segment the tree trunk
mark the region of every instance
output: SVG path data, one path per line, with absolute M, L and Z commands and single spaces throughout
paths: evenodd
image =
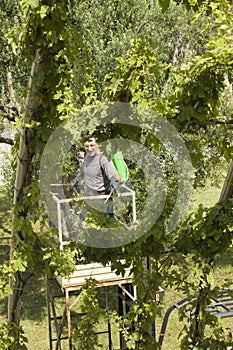
M 233 195 L 233 160 L 230 165 L 230 167 L 224 183 L 222 189 L 219 200 L 219 203 L 222 203 L 226 201 L 227 199 L 232 197 Z
M 33 78 L 38 71 L 40 58 L 39 50 L 37 50 L 35 56 L 32 66 L 28 88 L 28 94 L 26 99 L 24 116 L 23 117 L 17 164 L 15 183 L 13 203 L 14 211 L 12 219 L 13 223 L 12 227 L 10 249 L 10 264 L 14 256 L 15 249 L 14 240 L 14 236 L 21 233 L 17 231 L 14 226 L 15 219 L 20 216 L 26 218 L 28 209 L 23 203 L 23 188 L 30 183 L 31 179 L 30 166 L 30 162 L 32 158 L 27 140 L 31 131 L 26 127 L 27 123 L 32 119 L 34 110 L 38 108 L 39 100 L 38 88 L 35 84 Z M 22 279 L 22 275 L 18 270 L 9 281 L 13 293 L 9 295 L 8 304 L 8 320 L 17 324 L 18 326 L 20 323 L 20 304 L 24 283 Z M 16 207 L 19 203 L 22 205 L 20 210 Z

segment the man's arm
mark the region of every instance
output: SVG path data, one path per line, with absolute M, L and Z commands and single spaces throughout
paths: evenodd
M 113 178 L 120 182 L 121 180 L 121 178 L 114 165 L 112 161 L 113 160 L 109 160 L 103 155 L 100 160 L 102 169 L 103 169 L 108 179 L 111 180 Z
M 78 182 L 79 184 L 79 182 L 81 178 L 81 173 L 78 173 L 76 177 L 70 182 L 71 187 L 74 187 Z
M 114 193 L 116 192 L 120 184 L 120 180 L 119 182 L 118 180 L 114 175 L 110 180 L 110 184 L 111 192 Z

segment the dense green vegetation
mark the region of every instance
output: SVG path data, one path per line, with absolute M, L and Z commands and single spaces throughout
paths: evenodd
M 29 280 L 25 287 L 22 304 L 22 316 L 21 323 L 28 341 L 27 345 L 29 349 L 37 348 L 39 350 L 48 349 L 49 339 L 47 316 L 46 294 L 44 276 L 36 275 Z M 165 336 L 163 347 L 166 350 L 179 348 L 179 341 L 178 336 L 182 327 L 182 323 L 179 319 L 179 315 L 178 311 L 174 311 L 171 315 L 168 325 L 166 337 Z M 228 254 L 224 254 L 218 261 L 214 275 L 214 280 L 217 285 L 222 286 L 226 278 L 231 278 L 232 262 L 232 256 Z M 207 207 L 212 205 L 219 199 L 220 187 L 208 187 L 199 193 L 195 193 L 193 200 L 193 205 L 202 204 Z M 157 338 L 159 333 L 163 317 L 166 310 L 173 302 L 177 301 L 182 297 L 182 293 L 176 291 L 172 288 L 167 287 L 161 306 L 162 308 L 161 317 L 156 317 L 156 324 Z M 110 306 L 111 310 L 117 310 L 117 302 L 116 298 L 117 292 L 115 288 L 110 288 Z M 7 310 L 7 299 L 6 297 L 1 300 L 1 322 L 4 321 Z M 8 256 L 7 241 L 1 240 L 1 257 L 7 260 Z M 100 301 L 100 306 L 105 308 L 105 288 L 98 289 L 98 297 Z M 119 345 L 119 336 L 113 322 L 112 327 L 114 348 Z M 6 213 L 8 207 L 10 207 L 10 202 L 6 202 L 7 197 L 4 195 L 0 204 L 5 206 L 1 208 L 1 213 Z M 107 348 L 108 341 L 106 334 L 99 337 L 103 349 Z M 101 317 L 98 329 L 102 330 L 106 330 L 106 321 Z M 232 326 L 232 319 L 227 319 L 223 320 L 225 326 Z M 59 301 L 61 304 L 60 310 L 62 314 L 64 304 L 64 297 Z M 63 345 L 64 349 L 68 348 L 67 341 L 63 341 Z M 61 293 L 57 286 L 56 295 Z M 1 219 L 1 227 L 2 227 L 5 220 Z M 73 326 L 76 327 L 76 322 L 73 320 Z M 1 238 L 4 232 L 1 229 Z M 6 191 L 2 190 L 2 196 Z M 79 302 L 78 309 L 81 307 Z
M 126 123 L 114 125 L 114 119 L 107 123 L 103 102 L 128 103 L 133 107 L 150 109 L 149 119 L 152 125 L 160 116 L 162 121 L 169 121 L 182 137 L 189 151 L 195 175 L 194 186 L 196 190 L 216 180 L 216 174 L 224 169 L 225 173 L 232 158 L 232 56 L 232 1 L 219 0 L 211 1 L 186 0 L 180 1 L 122 1 L 34 0 L 1 2 L 2 37 L 1 41 L 3 49 L 0 56 L 1 96 L 1 118 L 14 123 L 17 132 L 12 149 L 15 183 L 9 192 L 9 198 L 14 197 L 11 210 L 13 223 L 3 224 L 4 245 L 10 246 L 11 258 L 9 264 L 7 256 L 3 256 L 1 275 L 2 299 L 13 289 L 8 312 L 8 322 L 2 323 L 0 331 L 10 336 L 1 339 L 3 349 L 26 349 L 20 325 L 21 293 L 30 275 L 40 276 L 45 273 L 52 276 L 56 270 L 61 275 L 68 275 L 75 267 L 77 261 L 95 261 L 106 263 L 110 261 L 120 273 L 125 268 L 118 262 L 119 256 L 124 257 L 127 266 L 132 265 L 139 296 L 123 320 L 118 320 L 123 328 L 129 349 L 158 349 L 158 345 L 153 339 L 149 325 L 160 313 L 160 306 L 154 303 L 153 296 L 160 285 L 172 287 L 173 292 L 197 297 L 197 302 L 193 306 L 196 315 L 189 324 L 184 326 L 180 345 L 180 349 L 212 349 L 217 346 L 223 350 L 227 342 L 222 338 L 223 328 L 216 320 L 209 317 L 206 308 L 210 296 L 215 295 L 221 286 L 212 282 L 210 278 L 223 254 L 232 255 L 232 198 L 223 203 L 215 203 L 209 208 L 193 206 L 193 210 L 183 223 L 170 232 L 165 229 L 179 194 L 179 177 L 177 173 L 175 160 L 179 153 L 169 154 L 169 142 L 164 143 L 143 125 L 145 115 L 138 113 L 139 122 L 136 128 Z M 109 249 L 102 249 L 85 246 L 72 242 L 64 252 L 57 249 L 56 228 L 48 222 L 47 213 L 42 206 L 38 178 L 40 160 L 45 146 L 51 134 L 64 120 L 69 121 L 73 116 L 78 128 L 84 133 L 97 132 L 103 141 L 116 138 L 125 139 L 142 144 L 160 160 L 167 183 L 166 200 L 162 214 L 139 239 L 127 245 Z M 94 332 L 85 333 L 85 319 L 83 325 L 83 339 L 75 338 L 78 345 L 85 344 L 91 350 L 99 348 Z M 94 288 L 90 286 L 85 302 L 94 304 L 95 318 L 92 322 L 90 313 L 87 318 L 93 328 L 101 315 L 96 304 Z M 86 107 L 99 106 L 88 122 L 84 118 Z M 151 272 L 144 270 L 143 257 L 151 256 Z M 141 188 L 136 176 L 142 169 L 131 171 L 140 192 Z M 128 324 L 135 323 L 135 330 L 128 333 Z M 186 176 L 184 168 L 181 177 Z

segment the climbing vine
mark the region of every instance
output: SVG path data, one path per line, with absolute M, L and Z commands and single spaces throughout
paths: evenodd
M 173 198 L 167 200 L 164 212 L 154 226 L 135 242 L 115 249 L 98 249 L 81 246 L 72 242 L 67 246 L 67 250 L 63 252 L 57 250 L 56 230 L 46 226 L 49 222 L 40 204 L 40 196 L 38 182 L 38 166 L 45 144 L 51 133 L 63 120 L 74 114 L 84 103 L 89 104 L 96 100 L 96 92 L 90 73 L 90 67 L 86 67 L 87 58 L 85 45 L 70 23 L 68 14 L 73 1 L 21 0 L 25 18 L 23 30 L 15 29 L 11 35 L 11 41 L 16 52 L 24 57 L 28 70 L 34 60 L 35 52 L 39 52 L 39 67 L 32 79 L 36 90 L 37 107 L 33 110 L 26 105 L 21 110 L 27 112 L 27 117 L 24 136 L 29 150 L 29 158 L 24 163 L 28 165 L 28 170 L 20 199 L 14 209 L 16 214 L 14 222 L 15 233 L 13 239 L 16 248 L 9 268 L 2 271 L 5 276 L 19 271 L 21 277 L 28 267 L 37 272 L 68 274 L 74 270 L 77 262 L 95 261 L 105 263 L 111 261 L 113 266 L 119 273 L 123 273 L 125 267 L 132 266 L 132 270 L 138 290 L 138 298 L 132 305 L 131 310 L 121 321 L 121 328 L 126 338 L 128 349 L 149 349 L 158 347 L 151 334 L 151 326 L 153 319 L 160 313 L 160 306 L 155 304 L 155 293 L 160 285 L 172 285 L 188 295 L 197 297 L 194 307 L 195 313 L 191 326 L 184 329 L 185 333 L 181 345 L 184 350 L 194 347 L 205 348 L 221 341 L 217 337 L 211 340 L 205 336 L 205 328 L 207 324 L 215 327 L 216 323 L 206 312 L 206 306 L 209 299 L 218 290 L 210 284 L 209 276 L 215 265 L 217 256 L 229 248 L 232 240 L 232 200 L 209 209 L 200 208 L 195 215 L 187 220 L 179 230 L 168 235 L 164 228 Z M 148 107 L 171 120 L 180 132 L 183 128 L 190 136 L 211 119 L 217 119 L 219 103 L 226 73 L 231 81 L 232 69 L 232 33 L 223 36 L 225 20 L 227 24 L 226 31 L 230 28 L 232 17 L 226 1 L 221 2 L 223 8 L 208 0 L 208 8 L 215 11 L 219 31 L 217 39 L 210 41 L 203 55 L 192 59 L 189 64 L 173 71 L 174 85 L 169 90 L 169 96 L 165 96 L 158 87 L 165 81 L 164 72 L 173 68 L 158 61 L 155 53 L 150 44 L 141 39 L 133 41 L 126 57 L 117 59 L 119 64 L 115 71 L 108 74 L 105 80 L 105 99 L 112 101 L 123 101 Z M 89 311 L 83 319 L 74 337 L 80 349 L 93 349 L 99 346 L 94 330 L 101 314 L 96 298 L 94 281 L 89 281 L 83 292 L 85 311 Z M 159 148 L 157 140 L 143 134 L 134 137 L 143 136 L 152 150 L 156 152 Z M 232 157 L 232 146 L 229 141 L 218 146 L 227 149 L 228 159 Z M 19 328 L 16 336 L 18 349 L 24 349 L 21 340 L 25 341 Z M 151 259 L 151 271 L 145 269 L 143 259 L 149 255 Z M 182 1 L 189 7 L 193 5 L 194 9 L 200 6 L 200 1 Z M 122 132 L 124 137 L 132 136 L 132 129 L 126 127 Z M 192 273 L 187 272 L 186 262 L 191 259 Z M 169 6 L 169 1 L 159 1 L 164 10 Z M 10 337 L 2 339 L 4 346 L 14 346 L 8 342 Z M 7 329 L 9 334 L 14 333 L 7 323 L 0 331 Z M 191 138 L 190 147 L 199 147 Z M 13 151 L 17 159 L 18 142 Z M 98 118 L 93 117 L 93 125 L 98 124 Z M 133 331 L 127 331 L 133 323 L 135 327 Z M 124 265 L 119 260 L 119 256 L 124 257 Z M 74 95 L 74 87 L 81 93 Z M 9 291 L 4 278 L 3 285 Z M 21 119 L 16 125 L 21 127 Z
M 65 253 L 57 251 L 57 241 L 55 237 L 56 232 L 52 228 L 48 229 L 48 218 L 43 214 L 44 210 L 40 204 L 40 196 L 38 180 L 38 172 L 41 153 L 51 133 L 63 119 L 73 114 L 81 103 L 81 99 L 73 99 L 73 87 L 71 83 L 73 78 L 73 66 L 80 64 L 76 70 L 83 74 L 84 80 L 79 79 L 79 87 L 81 92 L 84 82 L 86 73 L 81 64 L 84 46 L 77 33 L 75 42 L 74 38 L 75 33 L 68 18 L 68 12 L 71 1 L 24 1 L 20 2 L 24 11 L 25 20 L 11 32 L 10 39 L 14 52 L 23 57 L 30 82 L 30 88 L 25 88 L 25 94 L 27 93 L 26 103 L 22 104 L 22 112 L 23 118 L 16 121 L 16 128 L 22 128 L 14 146 L 13 151 L 16 161 L 13 165 L 19 164 L 23 172 L 17 172 L 16 179 L 23 177 L 16 183 L 21 183 L 23 187 L 15 188 L 16 201 L 13 210 L 14 210 L 11 246 L 12 248 L 10 265 L 1 271 L 3 288 L 7 291 L 12 288 L 9 316 L 15 325 L 19 326 L 20 315 L 19 311 L 23 288 L 27 280 L 24 272 L 30 267 L 34 273 L 42 273 L 54 274 L 61 267 L 65 275 L 74 270 L 76 261 L 74 257 L 79 255 L 78 250 L 73 250 L 67 259 Z M 16 328 L 13 337 L 17 348 L 21 349 L 21 337 L 20 328 Z M 3 342 L 13 349 L 13 343 L 8 345 L 13 329 L 9 327 L 9 340 L 3 338 Z M 21 155 L 18 151 L 23 140 L 25 152 Z M 10 286 L 6 281 L 6 275 L 10 276 Z M 33 64 L 35 68 L 30 77 L 30 69 Z M 21 98 L 25 101 L 25 95 Z
M 104 310 L 100 308 L 98 303 L 96 286 L 97 282 L 93 279 L 89 278 L 86 282 L 82 289 L 82 296 L 81 311 L 83 315 L 80 322 L 79 322 L 77 327 L 73 333 L 75 348 L 82 350 L 90 350 L 101 349 L 102 347 L 98 340 L 98 336 L 96 333 L 96 327 L 100 320 L 100 316 L 104 316 Z
M 14 349 L 25 350 L 27 349 L 27 339 L 24 334 L 22 327 L 18 328 L 16 324 L 11 322 L 7 322 L 5 323 L 0 325 L 0 345 L 2 350 Z

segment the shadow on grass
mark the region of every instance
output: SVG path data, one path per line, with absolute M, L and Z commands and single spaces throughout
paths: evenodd
M 232 249 L 230 250 L 230 249 L 228 250 L 222 255 L 217 258 L 217 266 L 222 267 L 233 266 L 233 251 Z
M 38 322 L 43 320 L 47 314 L 47 307 L 46 294 L 45 281 L 43 276 L 39 276 L 33 275 L 28 280 L 25 286 L 24 291 L 22 297 L 22 303 L 21 314 L 22 319 L 25 319 Z
M 39 321 L 43 319 L 47 313 L 46 291 L 44 277 L 42 276 L 34 276 L 29 278 L 25 286 L 22 297 L 22 306 L 21 311 L 22 319 L 26 319 L 34 321 Z M 9 251 L 10 223 L 11 218 L 10 211 L 12 203 L 12 199 L 11 197 L 4 187 L 0 186 L 0 266 L 9 261 Z M 7 316 L 7 312 L 8 296 L 0 299 L 0 314 L 3 318 Z
M 47 314 L 47 305 L 46 296 L 45 283 L 43 277 L 33 276 L 27 281 L 24 289 L 22 297 L 21 308 L 21 320 L 29 320 L 39 322 L 43 320 Z M 6 297 L 0 299 L 0 314 L 3 318 L 7 318 L 8 306 L 8 296 L 4 296 Z

